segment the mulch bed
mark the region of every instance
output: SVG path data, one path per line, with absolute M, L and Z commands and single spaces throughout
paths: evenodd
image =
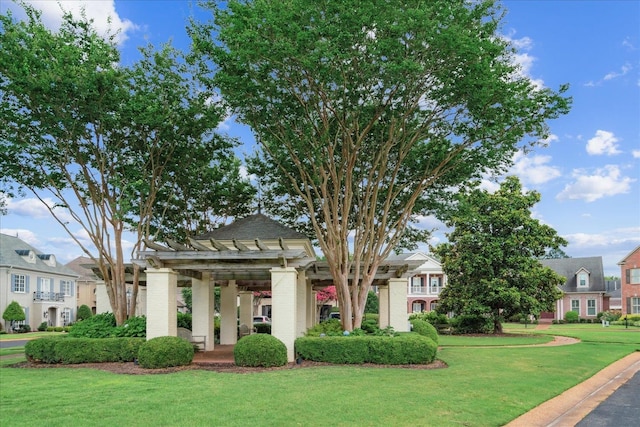
M 267 368 L 261 367 L 242 367 L 227 363 L 223 363 L 193 364 L 184 366 L 156 369 L 145 369 L 131 362 L 123 363 L 93 363 L 66 365 L 64 364 L 51 364 L 37 363 L 26 361 L 7 366 L 14 368 L 38 369 L 55 368 L 87 368 L 101 370 L 117 374 L 134 375 L 165 374 L 182 371 L 197 370 L 203 370 L 227 373 L 247 374 L 290 369 L 300 369 L 312 367 L 329 366 L 346 366 L 380 368 L 397 368 L 422 370 L 429 369 L 440 369 L 448 367 L 443 361 L 437 360 L 429 364 L 419 365 L 382 365 L 372 364 L 350 365 L 337 365 L 328 363 L 308 361 L 304 360 L 300 363 L 290 363 L 284 366 Z

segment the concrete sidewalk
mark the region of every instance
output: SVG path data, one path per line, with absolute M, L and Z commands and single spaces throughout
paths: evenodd
M 557 427 L 574 426 L 630 379 L 640 370 L 640 352 L 637 351 L 603 369 L 590 378 L 552 399 L 545 402 L 507 424 L 508 427 Z

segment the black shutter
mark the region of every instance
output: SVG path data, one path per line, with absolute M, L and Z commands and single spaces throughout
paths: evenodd
M 631 297 L 627 297 L 626 300 L 627 311 L 626 312 L 627 314 L 631 314 Z

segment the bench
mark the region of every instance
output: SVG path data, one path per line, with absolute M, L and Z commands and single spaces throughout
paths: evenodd
M 192 335 L 192 331 L 188 329 L 182 327 L 178 327 L 177 330 L 178 337 L 185 339 L 195 346 L 200 350 L 206 350 L 206 336 L 196 336 Z
M 447 324 L 438 324 L 435 326 L 438 333 L 439 334 L 444 334 L 451 335 L 453 331 L 453 329 L 451 325 Z

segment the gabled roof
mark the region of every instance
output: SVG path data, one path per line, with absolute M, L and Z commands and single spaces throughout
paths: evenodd
M 70 276 L 74 278 L 78 276 L 75 272 L 62 264 L 56 263 L 55 266 L 47 264 L 44 260 L 52 257 L 48 257 L 40 251 L 18 238 L 4 234 L 0 234 L 0 266 L 35 271 L 45 272 L 50 274 L 54 274 Z M 35 254 L 33 262 L 29 262 L 23 258 L 29 254 L 29 250 Z
M 89 282 L 98 280 L 98 278 L 92 269 L 87 266 L 94 265 L 94 261 L 88 257 L 79 256 L 65 265 L 67 267 L 75 272 L 79 275 L 78 280 L 85 281 L 89 281 Z
M 550 268 L 560 275 L 566 278 L 566 282 L 559 288 L 564 292 L 606 292 L 602 257 L 584 257 L 582 258 L 570 258 L 548 259 L 541 260 L 542 264 Z M 581 270 L 585 270 L 589 272 L 589 284 L 588 288 L 578 288 L 577 283 L 577 278 L 576 274 Z
M 255 214 L 236 221 L 230 224 L 195 237 L 196 240 L 206 240 L 212 238 L 218 240 L 230 240 L 234 239 L 241 240 L 252 240 L 256 239 L 267 240 L 289 239 L 300 240 L 308 240 L 307 236 L 292 229 L 262 214 Z
M 420 271 L 427 271 L 440 270 L 442 269 L 441 262 L 433 255 L 422 252 L 415 252 L 411 253 L 406 253 L 394 254 L 387 257 L 386 261 L 405 261 L 403 260 L 412 261 L 424 261 L 419 267 L 414 270 L 417 274 Z
M 629 257 L 631 257 L 635 252 L 640 250 L 640 245 L 639 245 L 626 256 L 619 262 L 618 261 L 618 265 L 623 265 Z

